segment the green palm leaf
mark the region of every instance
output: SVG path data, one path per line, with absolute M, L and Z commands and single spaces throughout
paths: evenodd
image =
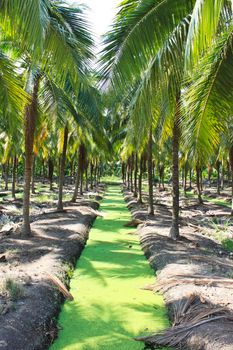
M 69 8 L 64 1 L 40 0 L 30 1 L 32 0 L 11 0 L 13 1 L 3 0 L 0 5 L 0 13 L 4 21 L 3 29 L 8 34 L 12 36 L 13 40 L 18 42 L 19 45 L 24 52 L 29 52 L 32 58 L 35 63 L 42 63 L 42 69 L 50 73 L 53 78 L 58 77 L 64 82 L 68 73 L 75 83 L 85 75 L 85 71 L 90 65 L 90 61 L 92 57 L 92 49 L 93 41 L 91 37 L 91 33 L 84 11 L 83 7 L 73 8 Z
M 213 150 L 219 144 L 219 134 L 222 129 L 226 119 L 232 110 L 233 102 L 233 63 L 232 40 L 232 28 L 229 28 L 217 41 L 210 53 L 203 58 L 198 66 L 198 68 L 192 77 L 192 82 L 184 94 L 184 107 L 185 111 L 184 126 L 184 137 L 186 145 L 194 147 L 201 157 L 205 154 L 210 155 Z
M 20 112 L 22 112 L 24 105 L 28 99 L 27 95 L 24 91 L 22 87 L 22 83 L 20 79 L 16 73 L 16 68 L 7 56 L 0 52 L 0 101 L 1 109 L 3 113 L 8 113 L 12 112 L 12 115 L 20 117 Z
M 187 40 L 186 51 L 186 64 L 189 66 L 194 63 L 197 63 L 200 56 L 206 48 L 210 46 L 213 39 L 217 31 L 218 26 L 220 18 L 221 11 L 225 0 L 197 0 L 193 11 L 190 26 L 189 32 Z
M 102 73 L 105 79 L 110 78 L 119 85 L 135 77 L 139 77 L 142 71 L 147 68 L 148 63 L 163 45 L 169 35 L 173 30 L 192 10 L 195 1 L 189 0 L 182 1 L 174 0 L 156 0 L 132 1 L 128 0 L 123 2 L 112 29 L 107 35 L 104 40 L 105 46 L 102 59 L 103 64 L 102 69 Z

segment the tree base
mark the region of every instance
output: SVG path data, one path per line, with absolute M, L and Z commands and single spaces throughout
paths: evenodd
M 31 230 L 30 225 L 28 226 L 23 225 L 21 228 L 20 232 L 20 236 L 24 238 L 29 238 L 33 236 Z
M 201 196 L 202 195 L 198 195 L 198 202 L 200 205 L 204 204 L 203 200 Z
M 173 225 L 170 230 L 169 232 L 169 236 L 172 240 L 176 241 L 178 240 L 180 236 L 179 232 L 179 228 L 178 225 Z
M 62 208 L 60 209 L 57 208 L 55 211 L 55 213 L 63 213 L 67 212 L 67 210 Z
M 148 215 L 153 216 L 154 216 L 154 210 L 152 208 L 148 208 Z

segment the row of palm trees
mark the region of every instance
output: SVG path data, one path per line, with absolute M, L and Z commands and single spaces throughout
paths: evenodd
M 214 154 L 227 152 L 232 174 L 233 172 L 233 134 L 231 129 L 233 92 L 233 4 L 231 0 L 125 0 L 121 4 L 111 29 L 105 36 L 104 41 L 105 47 L 102 53 L 102 66 L 101 71 L 103 86 L 109 99 L 109 112 L 114 123 L 118 125 L 118 138 L 113 132 L 111 141 L 115 141 L 122 159 L 128 166 L 133 155 L 135 169 L 142 162 L 146 154 L 148 166 L 149 206 L 149 214 L 153 214 L 153 159 L 158 159 L 162 153 L 166 153 L 166 158 L 171 159 L 173 211 L 170 235 L 173 240 L 179 239 L 179 185 L 180 165 L 191 163 L 191 168 L 197 172 L 197 181 L 199 178 L 200 170 L 208 165 Z M 135 161 L 135 155 L 137 155 L 137 165 Z M 201 192 L 198 197 L 201 201 Z
M 76 162 L 80 158 L 77 152 L 81 143 L 83 152 L 91 151 L 90 155 L 83 157 L 82 161 L 86 163 L 78 177 L 77 183 L 83 180 L 83 173 L 92 163 L 92 168 L 97 166 L 103 152 L 104 137 L 101 126 L 102 114 L 100 94 L 96 86 L 96 79 L 91 68 L 93 56 L 93 41 L 90 26 L 86 18 L 85 9 L 81 6 L 69 7 L 65 1 L 43 0 L 14 0 L 10 1 L 1 1 L 0 8 L 1 39 L 0 50 L 0 100 L 1 130 L 3 142 L 1 146 L 2 163 L 13 165 L 13 177 L 12 194 L 15 198 L 16 167 L 18 163 L 24 163 L 24 180 L 23 223 L 22 234 L 28 237 L 31 233 L 30 222 L 30 204 L 31 182 L 33 187 L 33 169 L 39 161 L 48 162 L 51 185 L 54 165 L 59 157 L 59 183 L 58 210 L 63 210 L 63 204 L 62 200 L 64 177 L 67 156 L 76 157 Z M 72 200 L 78 196 L 76 192 Z
M 64 177 L 67 162 L 72 168 L 74 163 L 79 163 L 73 200 L 77 198 L 78 188 L 82 191 L 84 174 L 89 172 L 90 178 L 98 171 L 100 163 L 110 159 L 116 161 L 120 155 L 126 177 L 131 177 L 134 193 L 141 200 L 142 177 L 147 165 L 149 193 L 149 215 L 154 213 L 153 182 L 154 162 L 158 165 L 160 180 L 164 183 L 164 172 L 167 166 L 172 167 L 173 207 L 173 218 L 170 234 L 173 239 L 179 239 L 179 199 L 180 167 L 184 170 L 184 180 L 189 169 L 195 169 L 197 180 L 201 179 L 201 170 L 211 164 L 213 156 L 218 162 L 226 156 L 233 174 L 233 153 L 231 104 L 233 100 L 232 57 L 233 8 L 231 0 L 124 0 L 121 4 L 111 29 L 105 36 L 99 72 L 93 72 L 93 39 L 83 6 L 69 7 L 64 1 L 44 0 L 13 0 L 9 1 L 3 0 L 0 5 L 1 40 L 0 53 L 0 114 L 1 146 L 0 153 L 3 165 L 12 164 L 13 184 L 15 183 L 17 164 L 24 164 L 24 198 L 23 209 L 24 225 L 22 234 L 31 235 L 29 211 L 31 186 L 33 191 L 33 173 L 38 162 L 48 164 L 51 186 L 54 166 L 59 158 L 59 185 L 58 210 L 64 209 L 62 200 Z M 201 190 L 198 196 L 201 202 Z

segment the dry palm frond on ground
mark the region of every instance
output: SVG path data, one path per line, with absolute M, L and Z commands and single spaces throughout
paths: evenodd
M 233 316 L 230 311 L 225 308 L 220 307 L 212 305 L 200 296 L 196 294 L 193 294 L 188 297 L 180 300 L 176 303 L 173 309 L 173 317 L 174 321 L 172 327 L 162 332 L 136 338 L 135 340 L 144 342 L 148 346 L 152 347 L 161 346 L 172 346 L 183 345 L 187 339 L 196 328 L 209 322 L 213 322 L 219 320 L 225 320 L 229 321 L 233 323 Z
M 144 221 L 138 219 L 134 219 L 130 221 L 123 225 L 125 227 L 137 227 L 139 225 L 144 223 Z
M 55 276 L 48 273 L 46 274 L 49 280 L 56 286 L 66 299 L 70 300 L 70 301 L 74 300 L 73 296 L 72 295 L 67 289 L 65 285 Z
M 228 288 L 233 288 L 233 280 L 231 279 L 219 277 L 215 276 L 211 277 L 200 275 L 191 276 L 189 275 L 176 275 L 167 278 L 163 278 L 160 282 L 159 278 L 158 281 L 154 284 L 149 284 L 142 288 L 144 290 L 149 290 L 155 292 L 164 292 L 173 287 L 177 285 L 184 284 L 192 284 L 202 286 L 200 285 L 214 286 L 223 285 Z

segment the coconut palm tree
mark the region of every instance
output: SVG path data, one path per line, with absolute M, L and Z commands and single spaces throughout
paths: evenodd
M 131 102 L 130 107 L 132 118 L 138 125 L 143 116 L 144 129 L 150 130 L 152 121 L 156 124 L 163 112 L 161 107 L 166 99 L 167 113 L 171 121 L 171 128 L 173 132 L 173 217 L 170 234 L 173 239 L 177 239 L 179 235 L 179 179 L 178 154 L 181 130 L 179 125 L 180 115 L 180 100 L 182 84 L 185 46 L 190 20 L 189 14 L 193 8 L 194 2 L 179 3 L 175 1 L 166 8 L 166 20 L 162 12 L 169 2 L 157 1 L 140 1 L 133 5 L 129 1 L 123 3 L 114 23 L 112 31 L 106 36 L 106 46 L 103 58 L 104 63 L 102 73 L 106 81 L 108 77 L 116 91 L 124 89 L 129 89 L 129 85 L 140 79 L 140 80 Z M 151 23 L 159 23 L 159 34 L 156 26 Z M 129 65 L 134 68 L 129 69 Z
M 174 117 L 171 126 L 173 134 L 173 221 L 170 233 L 172 238 L 177 239 L 179 235 L 178 219 L 179 211 L 179 160 L 178 155 L 180 136 L 185 145 L 192 148 L 196 153 L 196 159 L 203 164 L 203 159 L 208 157 L 219 142 L 219 134 L 222 129 L 223 116 L 228 117 L 231 108 L 232 94 L 232 24 L 232 9 L 229 3 L 220 0 L 215 2 L 205 0 L 203 1 L 189 2 L 149 1 L 132 2 L 127 1 L 122 4 L 111 31 L 106 36 L 105 42 L 106 46 L 103 56 L 104 62 L 102 72 L 105 79 L 111 82 L 117 93 L 123 89 L 128 89 L 137 79 L 141 80 L 131 104 L 131 109 L 136 116 L 133 120 L 145 118 L 145 114 L 155 116 L 155 109 L 158 109 L 158 98 L 154 98 L 155 94 L 161 94 L 163 104 L 165 100 L 170 104 L 170 115 Z M 168 98 L 160 93 L 166 87 Z M 184 70 L 184 62 L 186 62 L 186 70 Z M 167 11 L 161 12 L 165 7 Z M 166 18 L 162 17 L 166 12 Z M 149 123 L 146 129 L 150 129 Z M 192 13 L 192 17 L 188 16 Z
M 12 40 L 17 40 L 21 50 L 25 53 L 30 56 L 30 63 L 28 66 L 28 72 L 26 90 L 31 97 L 30 101 L 25 108 L 24 122 L 25 124 L 25 168 L 24 203 L 23 210 L 24 224 L 23 233 L 30 236 L 29 204 L 30 202 L 30 185 L 32 169 L 33 154 L 34 134 L 38 117 L 38 98 L 40 89 L 40 85 L 45 73 L 62 88 L 66 82 L 67 75 L 68 75 L 72 85 L 77 88 L 78 81 L 85 79 L 85 74 L 92 56 L 91 50 L 92 42 L 90 31 L 81 7 L 77 8 L 70 8 L 66 6 L 64 2 L 58 2 L 39 0 L 32 4 L 30 1 L 13 1 L 10 7 L 6 1 L 2 3 L 0 9 L 1 15 L 5 17 L 4 23 L 7 23 L 4 27 L 5 32 L 12 36 Z
M 184 116 L 183 124 L 184 128 L 184 145 L 193 149 L 203 164 L 212 157 L 213 152 L 218 153 L 219 146 L 221 141 L 220 136 L 226 133 L 231 119 L 233 88 L 233 60 L 232 43 L 233 23 L 232 8 L 228 2 L 220 1 L 213 2 L 206 0 L 202 2 L 197 2 L 193 13 L 186 45 L 186 66 L 190 76 L 183 94 Z M 217 169 L 221 164 L 217 162 Z

